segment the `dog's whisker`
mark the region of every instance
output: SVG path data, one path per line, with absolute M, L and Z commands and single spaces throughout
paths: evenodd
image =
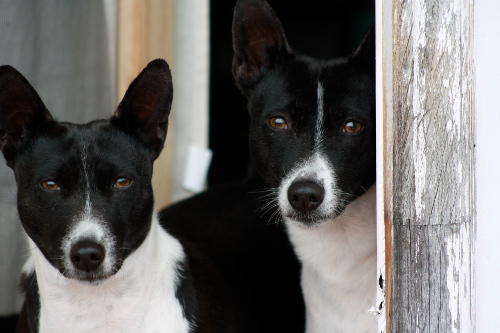
M 256 210 L 259 212 L 265 211 L 264 212 L 268 211 L 269 207 L 273 207 L 277 205 L 276 201 L 275 200 L 271 200 L 263 205 L 259 208 Z
M 257 194 L 269 192 L 275 193 L 279 190 L 276 188 L 266 188 L 259 190 L 250 191 L 247 193 L 253 194 Z
M 277 225 L 281 223 L 282 223 L 283 219 L 281 214 L 281 210 L 280 210 L 278 205 L 274 206 L 276 207 L 275 211 L 272 214 L 269 219 L 269 224 L 275 224 Z M 275 219 L 275 222 L 273 223 L 272 220 Z

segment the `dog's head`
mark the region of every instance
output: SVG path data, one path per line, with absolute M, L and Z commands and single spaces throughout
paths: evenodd
M 250 137 L 250 150 L 253 162 L 268 185 L 278 189 L 277 198 L 282 215 L 288 219 L 298 222 L 304 227 L 312 227 L 338 216 L 350 202 L 360 195 L 375 182 L 375 43 L 374 28 L 370 30 L 357 50 L 350 57 L 321 61 L 297 54 L 290 48 L 281 23 L 274 12 L 264 0 L 239 0 L 235 8 L 233 24 L 233 45 L 234 49 L 233 74 L 240 89 L 247 98 L 251 120 Z
M 107 120 L 98 120 L 82 125 L 59 122 L 52 117 L 35 90 L 19 72 L 10 66 L 0 66 L 0 147 L 8 164 L 14 171 L 18 189 L 18 211 L 25 231 L 50 263 L 64 276 L 90 283 L 96 283 L 116 273 L 128 255 L 143 242 L 150 229 L 154 203 L 151 182 L 153 162 L 158 156 L 163 146 L 167 131 L 167 121 L 172 101 L 173 90 L 169 67 L 165 61 L 158 59 L 151 62 L 131 84 L 113 116 Z

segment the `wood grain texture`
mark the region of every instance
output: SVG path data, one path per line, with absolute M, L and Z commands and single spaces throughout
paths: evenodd
M 392 127 L 387 129 L 392 143 L 391 162 L 386 199 L 392 201 L 387 205 L 392 237 L 390 287 L 390 332 L 471 332 L 473 325 L 473 265 L 472 258 L 474 239 L 474 126 L 472 36 L 473 0 L 430 0 L 408 1 L 393 1 L 392 111 Z

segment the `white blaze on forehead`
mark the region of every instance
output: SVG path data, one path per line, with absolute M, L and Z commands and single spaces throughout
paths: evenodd
M 322 84 L 318 80 L 317 95 L 317 115 L 315 131 L 315 140 L 314 144 L 315 150 L 319 150 L 321 146 L 323 138 L 324 111 L 324 89 Z
M 85 213 L 88 217 L 89 216 L 91 215 L 91 211 L 90 192 L 90 182 L 88 169 L 87 160 L 87 156 L 85 148 L 83 148 L 82 151 L 82 156 L 81 156 L 84 174 L 86 186 L 85 189 L 85 196 L 86 200 L 85 209 Z
M 78 214 L 63 240 L 62 245 L 62 250 L 64 254 L 64 264 L 69 272 L 74 269 L 69 257 L 72 246 L 82 240 L 91 240 L 103 246 L 105 250 L 105 255 L 104 260 L 101 266 L 104 273 L 109 273 L 112 269 L 114 264 L 115 258 L 114 248 L 115 238 L 98 212 L 94 211 L 91 204 L 91 180 L 89 176 L 86 151 L 83 147 L 81 157 L 85 181 L 85 203 L 81 210 L 81 214 Z

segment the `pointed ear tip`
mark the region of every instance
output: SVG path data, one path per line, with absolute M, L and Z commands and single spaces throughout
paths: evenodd
M 234 31 L 235 25 L 240 27 L 242 22 L 246 21 L 247 18 L 251 18 L 256 16 L 265 15 L 269 12 L 269 10 L 273 11 L 269 4 L 264 0 L 237 0 L 234 8 L 233 17 L 233 29 Z M 260 15 L 255 15 L 256 12 Z
M 0 66 L 0 70 L 4 71 L 7 70 L 12 71 L 16 71 L 16 70 L 13 66 L 6 64 Z
M 162 69 L 166 69 L 166 70 L 170 71 L 170 68 L 168 64 L 165 60 L 161 58 L 158 58 L 153 60 L 148 63 L 147 67 L 154 67 Z
M 5 64 L 7 65 L 5 65 L 1 65 L 0 68 L 1 71 L 9 70 L 13 70 L 15 68 L 10 65 Z
M 168 64 L 164 59 L 158 58 L 149 62 L 147 66 L 143 71 L 144 72 L 150 72 L 152 70 L 154 74 L 152 75 L 156 75 L 160 74 L 166 81 L 170 83 L 171 86 L 172 82 L 172 76 L 170 68 Z
M 10 65 L 1 65 L 0 68 L 0 76 L 2 76 L 10 74 L 18 75 L 20 74 L 15 68 Z

